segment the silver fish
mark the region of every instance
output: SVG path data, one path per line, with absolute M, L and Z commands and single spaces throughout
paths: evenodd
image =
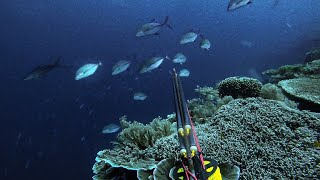
M 186 58 L 187 59 L 185 55 L 181 53 L 177 53 L 174 57 L 173 59 L 173 63 L 178 63 L 182 64 L 186 62 Z
M 107 125 L 102 129 L 102 133 L 106 134 L 118 132 L 117 131 L 121 128 L 117 125 L 112 123 L 108 125 Z
M 169 18 L 167 15 L 163 23 L 153 22 L 155 21 L 145 24 L 142 26 L 141 27 L 136 34 L 137 37 L 141 37 L 149 35 L 158 35 L 159 33 L 159 32 L 163 26 L 165 26 L 171 29 L 173 28 L 168 24 L 168 20 Z
M 152 58 L 145 61 L 140 68 L 139 73 L 140 71 L 140 74 L 147 72 L 149 72 L 154 69 L 158 68 L 162 63 L 164 59 L 163 57 L 152 57 Z
M 181 69 L 179 72 L 179 76 L 182 77 L 188 77 L 190 75 L 190 71 L 187 69 Z
M 184 34 L 181 39 L 180 42 L 180 44 L 184 44 L 193 42 L 197 39 L 198 35 L 197 33 L 193 32 L 189 32 L 185 34 Z
M 25 80 L 30 80 L 39 79 L 44 76 L 49 72 L 58 67 L 61 67 L 60 63 L 61 57 L 60 57 L 52 64 L 39 66 L 32 70 L 24 79 Z
M 211 42 L 207 39 L 206 38 L 204 39 L 200 42 L 200 46 L 202 49 L 209 50 L 211 46 Z
M 234 10 L 249 4 L 252 3 L 252 0 L 230 0 L 228 5 L 227 10 L 230 11 Z
M 102 63 L 100 62 L 97 64 L 86 64 L 79 68 L 76 73 L 75 78 L 75 80 L 79 80 L 87 77 L 90 76 L 95 73 L 95 72 L 99 66 L 102 66 Z
M 121 60 L 119 61 L 113 66 L 112 71 L 112 75 L 116 75 L 121 73 L 127 70 L 129 67 L 131 63 L 130 61 L 125 60 Z
M 135 100 L 144 101 L 147 97 L 147 95 L 141 92 L 136 92 L 138 93 L 134 93 L 133 99 Z

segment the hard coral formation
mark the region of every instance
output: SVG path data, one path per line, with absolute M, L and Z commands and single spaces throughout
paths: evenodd
M 171 135 L 174 131 L 172 127 L 172 123 L 166 120 L 162 122 L 160 117 L 159 117 L 155 119 L 148 125 L 145 125 L 141 123 L 137 122 L 130 123 L 125 121 L 126 120 L 121 120 L 121 125 L 126 125 L 121 127 L 124 128 L 122 132 L 120 132 L 117 138 L 120 143 L 124 144 L 128 144 L 136 146 L 141 149 L 145 149 L 150 146 L 153 146 L 156 140 L 160 137 Z
M 315 49 L 313 50 L 312 50 L 306 53 L 305 58 L 305 63 L 310 62 L 314 60 L 320 59 L 320 49 Z
M 320 165 L 319 167 L 320 152 L 314 145 L 320 134 L 320 115 L 315 113 L 288 108 L 285 104 L 279 101 L 268 100 L 260 98 L 248 98 L 246 99 L 236 99 L 223 106 L 204 124 L 196 124 L 196 130 L 200 144 L 206 157 L 215 159 L 219 162 L 230 162 L 239 166 L 241 170 L 241 179 L 293 179 L 297 178 L 304 179 L 316 179 L 320 177 Z M 158 136 L 154 143 L 144 149 L 129 141 L 127 141 L 132 143 L 119 144 L 111 150 L 107 149 L 98 153 L 97 163 L 102 161 L 116 167 L 122 167 L 128 169 L 153 169 L 160 160 L 168 158 L 176 158 L 178 155 L 178 149 L 177 134 L 174 133 L 168 136 Z
M 263 86 L 260 93 L 260 97 L 267 99 L 277 100 L 280 101 L 284 101 L 285 97 L 285 96 L 282 91 L 281 88 L 280 88 L 276 85 L 268 83 L 268 84 L 263 85 Z
M 99 152 L 96 159 L 97 163 L 103 162 L 113 167 L 121 167 L 130 170 L 147 169 L 145 170 L 153 169 L 157 163 L 156 159 L 161 159 L 153 154 L 149 155 L 147 153 L 151 147 L 157 146 L 156 142 L 160 139 L 173 134 L 176 127 L 169 121 L 165 119 L 157 118 L 153 120 L 150 124 L 146 125 L 136 122 L 131 123 L 126 121 L 126 117 L 121 117 L 121 125 L 125 125 L 121 128 L 125 128 L 117 135 L 117 140 L 113 149 L 107 149 Z
M 269 81 L 269 82 L 276 83 L 282 80 L 297 78 L 305 77 L 314 78 L 320 78 L 320 58 L 319 60 L 315 60 L 306 64 L 286 65 L 281 67 L 277 69 L 271 69 L 263 72 L 263 74 L 268 75 L 270 76 Z
M 188 101 L 188 106 L 192 116 L 194 122 L 205 123 L 207 118 L 211 117 L 220 107 L 228 103 L 234 99 L 230 96 L 225 96 L 221 98 L 220 98 L 218 94 L 218 90 L 212 87 L 202 87 L 198 86 L 196 87 L 195 91 L 200 94 L 200 98 L 196 98 Z
M 245 77 L 231 77 L 221 81 L 218 85 L 218 89 L 220 96 L 231 96 L 234 98 L 242 98 L 253 97 L 257 97 L 259 96 L 262 85 L 262 84 L 259 80 L 251 78 Z
M 274 84 L 266 83 L 268 84 L 263 85 L 263 86 L 260 93 L 260 97 L 264 98 L 265 99 L 270 99 L 284 102 L 288 107 L 292 108 L 297 109 L 298 105 L 295 101 L 289 100 L 283 93 L 281 88 Z
M 219 94 L 218 90 L 213 88 L 214 87 L 203 87 L 197 86 L 197 89 L 196 87 L 195 92 L 199 93 L 201 95 L 201 99 L 204 99 L 210 101 L 217 101 L 215 100 L 219 99 Z
M 319 110 L 317 111 L 320 112 L 320 77 L 319 79 L 305 78 L 296 78 L 298 79 L 283 80 L 278 83 L 285 92 L 297 99 L 303 104 L 309 104 L 313 107 Z
M 315 160 L 320 159 L 320 151 L 315 149 L 312 144 L 316 139 L 320 131 L 320 117 L 315 114 L 304 111 L 300 111 L 289 108 L 281 102 L 262 99 L 260 98 L 249 98 L 247 99 L 237 99 L 222 107 L 208 123 L 201 128 L 198 128 L 198 136 L 206 156 L 214 158 L 220 162 L 232 162 L 240 166 L 242 179 L 276 179 L 280 178 L 287 179 L 293 179 L 298 177 L 302 179 L 308 179 L 319 178 L 320 174 L 320 167 Z

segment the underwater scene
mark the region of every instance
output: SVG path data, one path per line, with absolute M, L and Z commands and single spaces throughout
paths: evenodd
M 0 180 L 89 180 L 257 180 L 315 180 L 320 179 L 320 0 L 168 0 L 164 1 L 146 0 L 35 0 L 31 1 L 15 0 L 0 1 L 0 37 L 1 84 L 0 93 L 1 146 L 0 161 Z

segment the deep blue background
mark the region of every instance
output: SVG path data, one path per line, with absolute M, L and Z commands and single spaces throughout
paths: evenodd
M 196 96 L 193 89 L 198 85 L 213 85 L 218 81 L 230 76 L 252 75 L 252 71 L 260 71 L 282 65 L 302 62 L 305 52 L 315 46 L 314 39 L 320 39 L 320 0 L 279 0 L 279 4 L 274 7 L 274 0 L 262 1 L 255 1 L 250 5 L 233 12 L 226 12 L 227 1 L 213 0 L 178 0 L 155 1 L 149 0 L 134 1 L 124 0 L 30 0 L 2 0 L 0 4 L 0 78 L 1 82 L 0 95 L 1 144 L 0 163 L 0 179 L 90 179 L 95 156 L 98 151 L 110 146 L 109 142 L 115 139 L 115 135 L 101 134 L 102 126 L 112 122 L 117 123 L 120 116 L 128 115 L 129 120 L 136 120 L 140 122 L 148 122 L 159 115 L 164 117 L 174 111 L 172 101 L 170 71 L 174 66 L 178 69 L 185 67 L 191 71 L 191 76 L 183 80 L 185 92 L 188 99 Z M 173 56 L 177 52 L 183 52 L 189 60 L 183 65 L 175 65 L 169 61 L 164 62 L 160 68 L 151 73 L 140 75 L 135 74 L 138 64 L 153 54 Z M 62 63 L 74 67 L 70 69 L 57 69 L 42 80 L 36 81 L 22 81 L 23 77 L 37 65 L 52 63 L 50 57 L 63 56 Z M 162 23 L 166 15 L 170 16 L 169 23 L 175 30 L 162 29 L 160 35 L 138 39 L 135 34 L 138 27 L 154 18 Z M 198 43 L 183 45 L 178 44 L 181 35 L 191 29 L 198 30 L 213 42 L 213 47 L 209 52 L 203 51 L 198 47 Z M 78 67 L 86 63 L 95 63 L 100 59 L 103 64 L 93 76 L 79 81 L 74 81 L 74 74 Z M 112 65 L 122 58 L 133 55 L 137 56 L 128 72 L 112 77 L 111 72 Z M 132 94 L 136 91 L 143 91 L 149 96 L 147 100 L 140 102 L 132 101 Z M 250 48 L 240 45 L 242 40 L 251 41 L 254 45 Z

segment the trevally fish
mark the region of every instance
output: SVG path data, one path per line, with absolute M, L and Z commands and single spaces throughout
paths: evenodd
M 39 79 L 45 75 L 49 72 L 58 67 L 63 67 L 60 64 L 61 57 L 57 58 L 55 62 L 52 64 L 46 65 L 42 65 L 37 67 L 30 72 L 24 79 L 25 80 L 30 80 Z
M 179 72 L 179 76 L 182 77 L 188 77 L 190 75 L 190 71 L 187 69 L 181 69 Z
M 75 80 L 79 80 L 87 77 L 95 73 L 95 72 L 99 66 L 102 66 L 102 62 L 101 64 L 100 60 L 98 64 L 86 64 L 82 66 L 76 71 Z
M 200 48 L 207 50 L 209 50 L 211 46 L 211 43 L 209 39 L 203 37 L 202 41 L 200 43 Z
M 248 4 L 252 3 L 252 0 L 230 0 L 227 8 L 228 11 L 234 10 L 244 6 Z
M 121 128 L 117 125 L 112 123 L 108 125 L 107 124 L 104 128 L 103 126 L 102 133 L 106 134 L 118 132 L 117 131 Z
M 136 34 L 137 37 L 140 37 L 150 35 L 158 35 L 159 33 L 159 32 L 163 26 L 165 26 L 171 29 L 173 28 L 168 24 L 169 17 L 167 15 L 163 23 L 154 22 L 154 19 L 152 22 L 145 24 L 142 26 L 141 27 Z
M 133 99 L 135 100 L 139 100 L 142 101 L 146 99 L 147 97 L 147 95 L 141 92 L 138 92 L 134 93 Z
M 186 33 L 182 36 L 182 37 L 180 41 L 180 44 L 184 44 L 193 42 L 197 39 L 198 35 L 197 33 L 191 31 Z
M 130 61 L 125 60 L 121 60 L 119 61 L 113 66 L 112 71 L 112 75 L 116 75 L 121 73 L 127 70 L 129 67 L 131 63 Z
M 186 58 L 187 59 L 185 55 L 181 53 L 177 53 L 174 57 L 173 59 L 173 63 L 178 63 L 182 64 L 186 62 Z
M 162 63 L 164 59 L 163 57 L 158 57 L 158 56 L 156 57 L 152 57 L 152 58 L 145 61 L 144 62 L 141 66 L 139 71 L 140 73 L 141 74 L 146 72 L 150 72 L 150 71 L 159 67 Z M 168 59 L 167 55 L 166 58 L 167 59 Z

